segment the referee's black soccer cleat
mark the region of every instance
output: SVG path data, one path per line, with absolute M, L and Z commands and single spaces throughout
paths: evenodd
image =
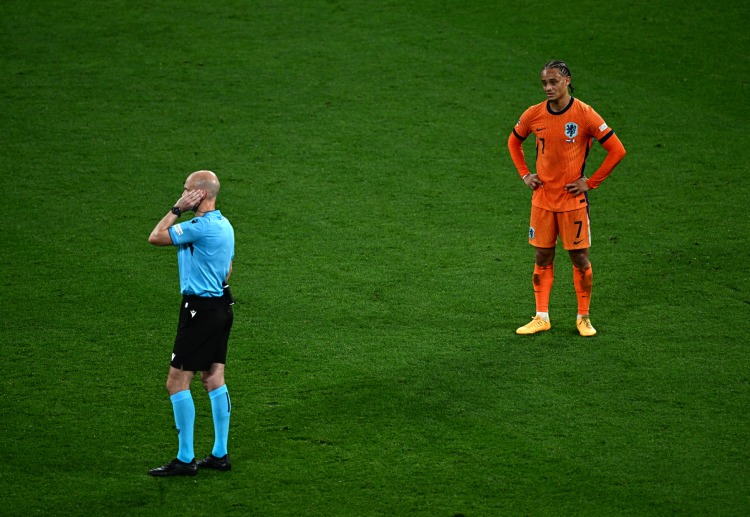
M 178 459 L 174 459 L 169 463 L 160 467 L 150 470 L 149 475 L 158 477 L 177 476 L 195 476 L 198 471 L 196 462 L 194 459 L 189 463 L 182 462 Z
M 203 459 L 197 461 L 197 467 L 202 468 L 208 468 L 223 471 L 227 471 L 231 470 L 230 458 L 228 454 L 220 458 L 215 457 L 213 454 L 211 454 Z

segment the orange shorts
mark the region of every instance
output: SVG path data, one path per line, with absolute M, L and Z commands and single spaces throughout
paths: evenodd
M 544 248 L 552 248 L 556 246 L 560 236 L 565 250 L 587 249 L 591 246 L 590 228 L 588 211 L 586 207 L 571 211 L 563 212 L 553 212 L 532 205 L 529 233 L 529 243 L 535 247 Z

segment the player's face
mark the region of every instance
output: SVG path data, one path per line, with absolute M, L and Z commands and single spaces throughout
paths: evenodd
M 548 68 L 541 71 L 541 80 L 543 88 L 548 99 L 552 102 L 557 102 L 565 98 L 568 94 L 568 86 L 570 83 L 570 78 L 561 75 L 559 70 L 555 68 Z

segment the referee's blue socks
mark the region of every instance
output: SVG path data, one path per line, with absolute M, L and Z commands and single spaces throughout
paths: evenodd
M 194 460 L 194 451 L 193 446 L 194 434 L 195 407 L 190 390 L 184 390 L 170 396 L 173 407 L 175 422 L 178 433 L 179 449 L 177 457 L 180 461 L 188 463 Z
M 227 454 L 227 448 L 231 406 L 230 399 L 226 385 L 222 386 L 208 393 L 211 403 L 215 434 L 215 440 L 212 452 L 213 457 L 221 458 Z

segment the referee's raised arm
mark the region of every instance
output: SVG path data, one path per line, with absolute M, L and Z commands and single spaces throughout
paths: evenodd
M 190 210 L 198 205 L 205 196 L 205 192 L 200 190 L 193 190 L 189 191 L 185 189 L 181 197 L 167 214 L 159 221 L 150 234 L 148 239 L 149 243 L 158 246 L 164 246 L 173 245 L 173 243 L 168 230 L 177 220 L 183 212 Z

